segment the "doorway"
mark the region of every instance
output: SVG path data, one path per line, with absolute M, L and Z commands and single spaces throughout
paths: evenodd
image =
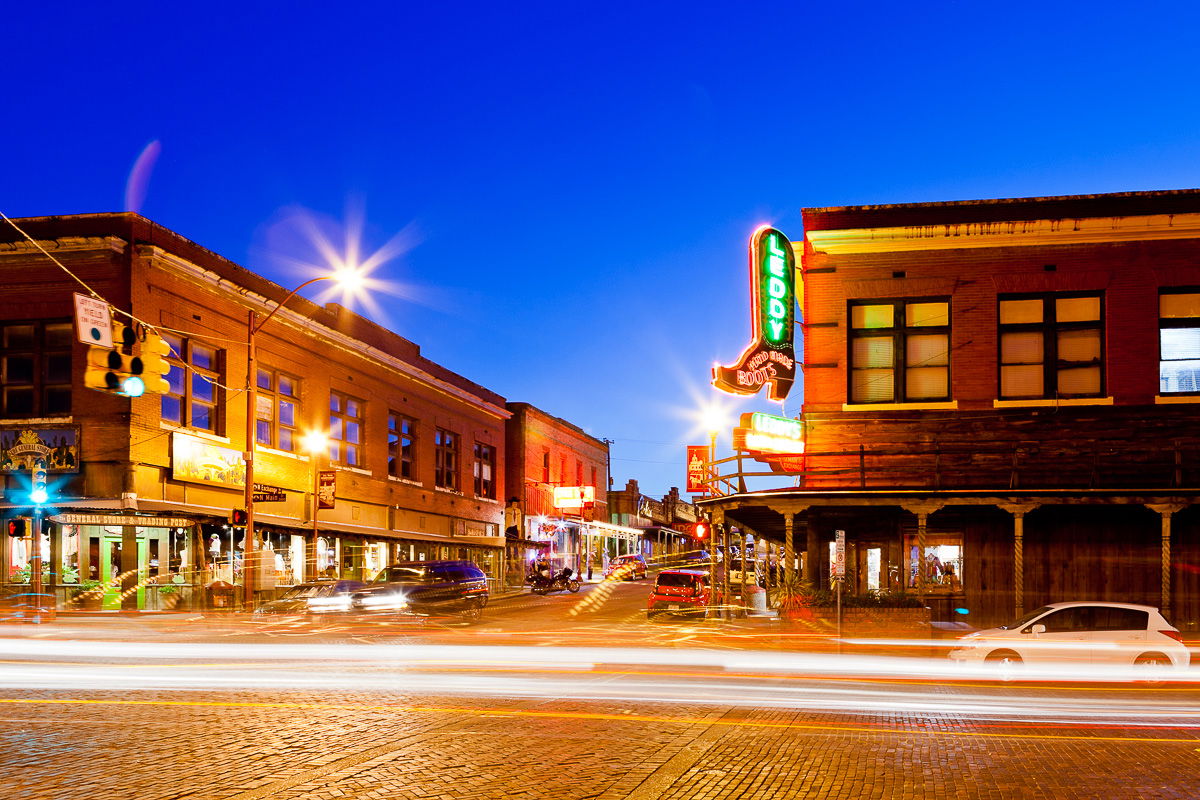
M 118 610 L 122 609 L 123 577 L 121 568 L 122 558 L 122 535 L 112 534 L 106 531 L 100 540 L 100 577 L 104 590 L 101 606 L 103 610 Z M 136 593 L 137 609 L 145 609 L 145 587 L 148 574 L 148 539 L 144 536 L 139 536 L 136 543 L 137 547 L 136 571 L 137 583 Z

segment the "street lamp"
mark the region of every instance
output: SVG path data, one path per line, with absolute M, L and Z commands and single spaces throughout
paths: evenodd
M 255 360 L 255 339 L 257 334 L 276 313 L 286 305 L 288 301 L 302 289 L 318 281 L 331 280 L 336 282 L 349 292 L 363 284 L 363 276 L 359 270 L 349 267 L 345 267 L 333 274 L 316 277 L 302 283 L 294 289 L 261 321 L 257 321 L 257 314 L 253 309 L 248 312 L 247 338 L 246 411 L 245 489 L 244 500 L 246 515 L 245 525 L 244 568 L 245 609 L 252 610 L 254 602 L 254 590 L 257 567 L 255 556 L 256 543 L 254 521 L 254 473 L 255 469 L 257 380 Z
M 314 580 L 319 577 L 317 567 L 318 534 L 319 482 L 318 456 L 323 452 L 328 452 L 329 440 L 328 434 L 322 431 L 313 430 L 303 437 L 302 444 L 304 448 L 310 455 L 312 459 L 313 484 L 311 513 L 312 517 L 312 530 L 311 551 L 306 547 L 306 580 Z

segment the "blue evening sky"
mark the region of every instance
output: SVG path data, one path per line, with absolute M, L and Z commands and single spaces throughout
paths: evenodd
M 374 319 L 418 343 L 427 356 L 513 400 L 529 402 L 614 442 L 612 472 L 618 489 L 631 476 L 651 495 L 685 484 L 683 445 L 705 441 L 694 411 L 717 394 L 707 386 L 711 363 L 733 361 L 749 337 L 746 237 L 767 221 L 799 240 L 801 207 L 1200 187 L 1200 114 L 1195 5 L 1182 3 L 454 3 L 67 3 L 14 5 L 4 12 L 5 101 L 0 112 L 0 211 L 11 217 L 133 210 L 290 288 L 306 278 L 294 262 L 321 262 L 310 231 L 320 230 L 340 248 L 359 218 L 363 253 L 385 248 L 394 256 L 373 273 L 395 286 L 375 294 Z M 728 404 L 732 410 L 777 410 L 763 399 Z M 800 384 L 786 410 L 800 410 Z

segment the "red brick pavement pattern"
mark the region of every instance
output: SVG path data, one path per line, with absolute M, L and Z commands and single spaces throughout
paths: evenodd
M 4 800 L 192 800 L 324 800 L 328 798 L 417 798 L 567 800 L 707 800 L 719 798 L 1056 798 L 1200 798 L 1200 741 L 1154 741 L 1190 738 L 1182 730 L 1021 730 L 1018 738 L 988 735 L 1004 730 L 912 715 L 896 718 L 674 705 L 413 698 L 394 694 L 324 695 L 178 692 L 152 695 L 87 693 L 88 699 L 310 703 L 320 707 L 0 704 L 0 797 Z M 485 715 L 493 710 L 661 716 L 663 721 Z M 64 694 L 7 694 L 0 697 L 62 699 Z

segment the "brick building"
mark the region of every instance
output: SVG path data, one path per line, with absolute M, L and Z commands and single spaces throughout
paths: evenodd
M 198 602 L 199 586 L 241 580 L 240 531 L 228 525 L 231 511 L 243 507 L 248 323 L 250 311 L 261 321 L 287 297 L 287 290 L 135 214 L 102 214 L 28 219 L 15 221 L 63 265 L 58 266 L 10 227 L 0 232 L 0 279 L 6 288 L 0 328 L 0 456 L 4 477 L 3 514 L 7 519 L 28 514 L 29 472 L 18 442 L 28 441 L 50 453 L 51 525 L 42 542 L 53 590 L 63 604 L 88 579 L 100 581 L 105 607 L 156 608 L 155 581 L 182 581 L 182 594 Z M 395 559 L 471 558 L 497 579 L 502 569 L 505 399 L 423 357 L 418 346 L 333 303 L 323 307 L 295 296 L 256 336 L 256 482 L 282 490 L 283 500 L 255 503 L 256 528 L 268 556 L 264 568 L 265 587 L 293 584 L 305 578 L 306 544 L 312 541 L 316 469 L 335 471 L 336 505 L 317 514 L 316 556 L 320 573 L 361 579 Z M 87 284 L 116 308 L 160 330 L 172 346 L 169 393 L 128 399 L 83 387 L 87 347 L 75 339 L 72 293 L 85 291 L 77 281 Z M 29 559 L 32 541 L 2 537 L 0 581 L 11 582 Z M 303 453 L 300 440 L 308 430 L 330 433 L 328 453 Z
M 1157 604 L 1182 629 L 1200 626 L 1200 515 L 1195 508 L 1200 475 L 1200 190 L 1086 196 L 803 209 L 804 241 L 796 246 L 803 284 L 805 468 L 796 487 L 702 501 L 731 524 L 798 546 L 806 578 L 827 585 L 830 544 L 836 530 L 846 531 L 849 590 L 918 591 L 940 617 L 982 625 L 1000 623 L 1048 601 L 1102 599 Z
M 609 454 L 608 443 L 592 436 L 577 426 L 527 403 L 511 402 L 505 405 L 511 416 L 506 425 L 506 484 L 509 488 L 510 524 L 509 570 L 516 573 L 542 548 L 555 568 L 569 567 L 586 576 L 590 565 L 593 576 L 601 571 L 611 556 L 635 550 L 637 532 L 609 523 L 607 495 Z M 562 509 L 555 506 L 555 489 L 584 488 L 594 500 L 587 507 Z
M 668 494 L 659 499 L 642 494 L 637 480 L 629 479 L 624 489 L 608 492 L 610 520 L 614 523 L 642 530 L 642 554 L 647 557 L 669 562 L 673 556 L 708 547 L 712 543 L 695 541 L 691 532 L 698 517 L 695 505 L 681 498 L 678 487 L 673 487 Z

